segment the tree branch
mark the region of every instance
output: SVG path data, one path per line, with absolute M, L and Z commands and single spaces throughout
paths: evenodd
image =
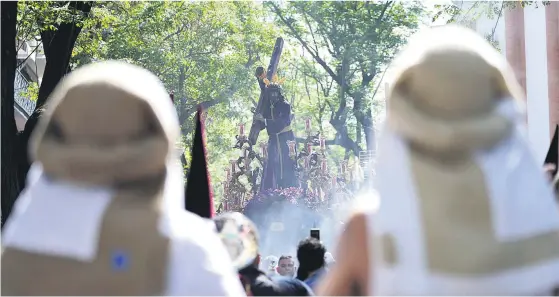
M 316 62 L 323 67 L 326 72 L 335 80 L 341 85 L 342 83 L 340 79 L 323 59 L 318 56 L 318 53 L 315 53 L 309 46 L 306 41 L 304 41 L 300 35 L 289 21 L 285 19 L 284 15 L 274 2 L 270 2 L 275 14 L 278 16 L 282 23 L 286 25 L 292 34 L 311 55 Z

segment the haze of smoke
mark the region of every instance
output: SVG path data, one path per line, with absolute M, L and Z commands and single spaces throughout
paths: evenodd
M 295 258 L 298 243 L 302 240 L 310 236 L 310 229 L 315 228 L 320 229 L 321 240 L 325 245 L 328 251 L 334 254 L 334 252 L 339 236 L 343 230 L 345 223 L 353 211 L 357 208 L 362 208 L 366 205 L 374 204 L 374 191 L 368 189 L 364 189 L 351 201 L 345 201 L 333 207 L 329 212 L 322 215 L 318 215 L 314 212 L 303 207 L 295 206 L 288 202 L 279 202 L 261 211 L 251 219 L 255 222 L 260 234 L 260 252 L 263 257 L 273 255 L 279 258 L 282 255 L 290 255 Z M 270 228 L 273 223 L 283 223 L 283 230 L 279 231 L 275 231 Z

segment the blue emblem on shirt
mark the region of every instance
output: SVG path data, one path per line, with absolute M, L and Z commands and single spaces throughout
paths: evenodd
M 127 269 L 128 267 L 129 262 L 129 258 L 127 254 L 125 252 L 121 251 L 117 251 L 112 254 L 112 266 L 113 270 L 118 271 L 122 271 Z

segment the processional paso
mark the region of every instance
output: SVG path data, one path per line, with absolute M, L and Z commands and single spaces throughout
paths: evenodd
M 311 118 L 305 120 L 306 137 L 301 151 L 297 151 L 297 143 L 291 125 L 293 118 L 291 106 L 286 100 L 281 86 L 283 81 L 276 76 L 283 45 L 283 38 L 277 38 L 275 46 L 267 72 L 263 67 L 259 67 L 254 71 L 261 91 L 257 107 L 253 109 L 254 116 L 249 135 L 245 135 L 244 123 L 240 125 L 235 147 L 242 152 L 240 157 L 231 161 L 230 167 L 226 169 L 226 180 L 224 184 L 224 197 L 218 211 L 243 211 L 249 201 L 259 200 L 269 202 L 274 200 L 272 196 L 281 196 L 282 200 L 293 198 L 288 196 L 296 196 L 296 200 L 304 200 L 306 205 L 330 205 L 330 196 L 350 196 L 349 191 L 352 178 L 350 168 L 345 161 L 341 163 L 340 172 L 332 175 L 328 170 L 326 154 L 326 141 L 319 134 L 313 135 L 311 131 Z M 264 128 L 268 135 L 268 140 L 259 144 L 260 150 L 256 149 L 258 136 Z M 248 189 L 245 182 L 240 181 L 240 177 L 245 177 L 248 182 Z M 320 146 L 319 150 L 313 151 L 313 146 Z M 260 166 L 254 166 L 253 161 L 258 161 Z M 350 176 L 348 181 L 346 173 Z

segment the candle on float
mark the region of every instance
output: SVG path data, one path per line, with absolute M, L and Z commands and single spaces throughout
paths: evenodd
M 265 160 L 267 157 L 267 145 L 266 143 L 262 143 L 261 146 L 261 155 Z
M 325 140 L 326 142 L 325 138 L 321 137 L 320 138 L 320 146 L 321 150 L 325 150 Z
M 234 173 L 236 172 L 236 160 L 230 160 L 231 168 L 231 172 Z
M 311 132 L 311 118 L 306 118 L 305 121 L 305 131 L 307 132 Z
M 322 159 L 321 170 L 324 172 L 328 171 L 327 170 L 327 161 L 326 159 Z
M 242 123 L 240 124 L 239 125 L 239 134 L 240 136 L 244 136 L 244 124 Z
M 295 154 L 295 146 L 296 142 L 294 141 L 287 141 L 287 144 L 289 149 L 289 153 L 290 155 Z

